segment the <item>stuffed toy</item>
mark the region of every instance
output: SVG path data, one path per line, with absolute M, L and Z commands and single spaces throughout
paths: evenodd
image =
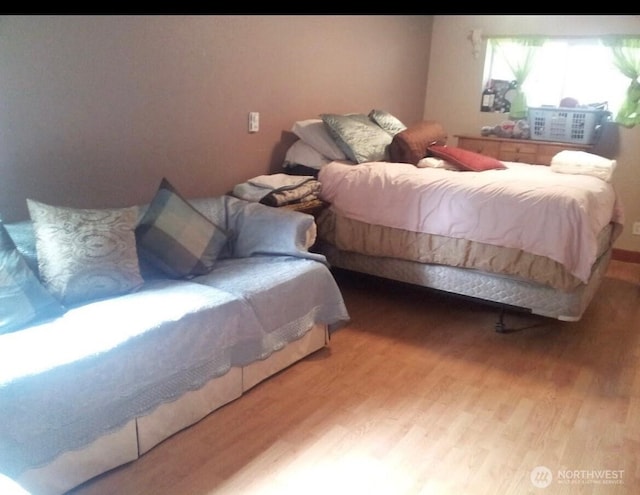
M 525 120 L 511 121 L 507 120 L 496 126 L 483 126 L 481 129 L 481 136 L 489 136 L 494 135 L 498 137 L 505 138 L 528 139 L 530 138 L 530 131 L 528 122 Z

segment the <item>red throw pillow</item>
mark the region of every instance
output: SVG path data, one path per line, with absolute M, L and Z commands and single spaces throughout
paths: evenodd
M 494 169 L 503 169 L 507 168 L 504 164 L 495 158 L 484 155 L 468 150 L 456 147 L 437 145 L 433 145 L 428 148 L 428 152 L 432 155 L 452 163 L 461 168 L 466 170 L 477 171 L 482 171 Z

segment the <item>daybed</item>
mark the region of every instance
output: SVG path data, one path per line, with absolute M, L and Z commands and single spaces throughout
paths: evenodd
M 561 320 L 576 321 L 581 318 L 605 274 L 613 244 L 622 229 L 622 209 L 610 180 L 617 163 L 585 152 L 561 151 L 548 166 L 506 162 L 447 145 L 447 134 L 438 122 L 424 121 L 407 127 L 387 111 L 373 110 L 368 114 L 328 114 L 295 123 L 291 131 L 299 138 L 287 151 L 284 166 L 293 173 L 314 171 L 322 186 L 320 198 L 331 205 L 319 215 L 317 251 L 324 253 L 332 266 L 467 296 Z M 496 330 L 505 330 L 501 314 Z
M 35 495 L 60 494 L 101 473 L 138 458 L 167 437 L 192 424 L 275 373 L 327 344 L 330 332 L 349 318 L 343 299 L 322 255 L 307 251 L 315 237 L 315 223 L 310 215 L 274 208 L 226 196 L 185 200 L 165 181 L 150 206 L 116 210 L 83 210 L 51 209 L 34 202 L 30 203 L 31 220 L 6 225 L 1 245 L 5 262 L 13 239 L 19 253 L 55 298 L 49 300 L 32 321 L 0 331 L 0 470 Z M 74 277 L 66 277 L 66 288 L 44 283 L 54 264 L 63 263 L 67 272 L 78 266 L 67 262 L 79 251 L 57 244 L 58 257 L 41 244 L 55 233 L 63 235 L 73 223 L 80 232 L 88 222 L 107 224 L 129 237 L 134 234 L 139 264 L 116 264 L 111 276 L 95 274 L 78 283 L 86 293 L 73 292 Z M 170 245 L 168 223 L 173 223 L 187 244 L 214 224 L 211 234 L 197 257 Z M 94 229 L 92 236 L 83 234 L 85 250 L 103 255 L 120 249 Z M 0 322 L 11 320 L 7 306 L 0 308 Z M 153 246 L 164 244 L 168 258 Z M 26 289 L 31 300 L 39 287 Z M 78 212 L 86 214 L 83 221 L 75 222 Z M 119 251 L 124 258 L 131 245 Z M 0 266 L 6 275 L 9 264 Z M 124 218 L 133 212 L 133 222 Z

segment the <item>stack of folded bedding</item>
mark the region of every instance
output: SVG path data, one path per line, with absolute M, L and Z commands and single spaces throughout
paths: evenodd
M 317 199 L 320 192 L 321 186 L 320 182 L 313 176 L 300 176 L 281 173 L 269 175 L 261 175 L 239 184 L 234 187 L 233 192 L 234 196 L 248 201 L 257 202 L 270 206 L 284 206 L 290 204 L 312 201 Z

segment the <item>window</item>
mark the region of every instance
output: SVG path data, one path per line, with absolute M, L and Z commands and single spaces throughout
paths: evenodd
M 605 103 L 614 116 L 624 101 L 630 78 L 624 76 L 615 65 L 611 48 L 606 46 L 599 39 L 551 39 L 539 40 L 536 44 L 528 73 L 519 76 L 523 79 L 520 90 L 526 95 L 526 104 L 531 107 L 549 106 L 559 106 L 561 99 L 574 98 L 580 106 Z M 489 40 L 485 65 L 484 88 L 493 81 L 497 81 L 499 86 L 517 79 L 512 69 L 515 61 L 522 60 L 523 46 L 515 42 L 496 38 L 498 44 Z

